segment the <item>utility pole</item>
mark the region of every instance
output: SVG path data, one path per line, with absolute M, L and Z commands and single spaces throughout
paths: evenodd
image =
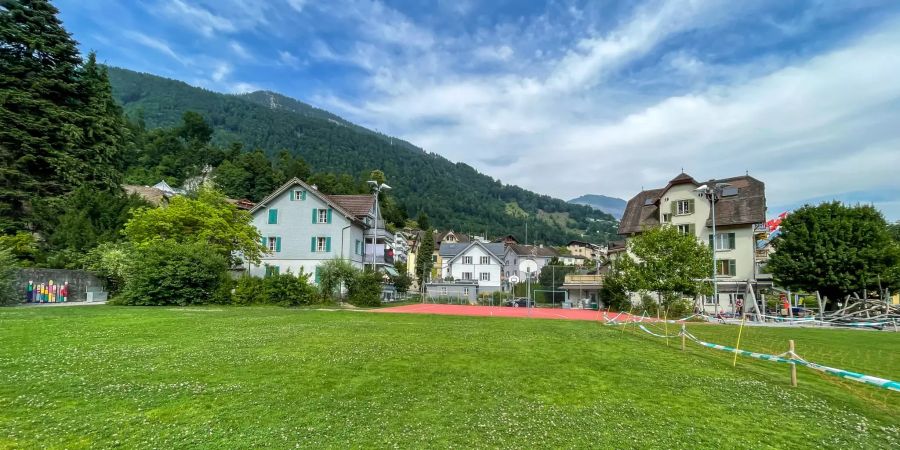
M 382 190 L 388 190 L 392 188 L 384 183 L 373 180 L 369 180 L 368 183 L 373 186 L 375 199 L 375 221 L 373 231 L 373 235 L 372 242 L 373 240 L 372 259 L 372 269 L 374 273 L 377 269 L 376 260 L 378 222 L 379 204 L 378 198 Z

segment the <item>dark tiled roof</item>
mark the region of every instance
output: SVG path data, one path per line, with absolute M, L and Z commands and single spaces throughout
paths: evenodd
M 330 195 L 329 198 L 333 201 L 358 218 L 366 217 L 372 209 L 374 201 L 374 196 L 370 195 Z
M 457 239 L 457 243 L 466 243 L 470 242 L 470 238 L 466 235 L 461 233 L 454 232 L 453 229 L 445 232 L 436 232 L 434 236 L 435 238 L 435 244 L 436 248 L 440 246 L 442 241 L 445 239 L 448 234 L 452 233 Z
M 529 245 L 515 244 L 509 244 L 508 248 L 516 254 L 522 256 L 527 256 L 531 255 L 551 258 L 560 256 L 559 252 L 555 248 L 549 247 L 541 247 Z
M 485 244 L 478 242 L 475 243 L 469 242 L 467 243 L 446 243 L 440 246 L 439 254 L 443 257 L 454 257 L 468 248 L 472 245 L 480 245 L 499 259 L 502 259 L 505 247 L 503 243 L 491 243 Z
M 721 198 L 716 204 L 716 223 L 720 226 L 759 223 L 765 222 L 766 204 L 764 183 L 750 176 L 735 177 L 708 181 L 707 186 L 725 182 L 738 190 L 737 195 Z M 628 202 L 619 227 L 619 234 L 624 235 L 639 232 L 644 229 L 659 225 L 659 197 L 673 185 L 687 183 L 698 184 L 694 179 L 687 175 L 682 173 L 671 181 L 665 188 L 640 192 Z M 707 226 L 711 226 L 711 219 L 707 218 Z
M 648 227 L 659 225 L 659 207 L 658 198 L 665 189 L 655 189 L 641 192 L 628 201 L 620 223 L 618 234 L 623 235 L 639 232 Z
M 766 208 L 765 187 L 764 183 L 750 176 L 742 176 L 708 181 L 708 186 L 720 183 L 729 183 L 730 187 L 737 188 L 738 192 L 736 196 L 724 197 L 716 202 L 716 222 L 717 226 L 737 225 L 742 224 L 762 223 L 766 221 Z M 708 218 L 706 226 L 712 226 L 712 221 Z

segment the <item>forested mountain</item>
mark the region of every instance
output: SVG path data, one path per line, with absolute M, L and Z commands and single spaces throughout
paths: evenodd
M 495 180 L 462 163 L 454 163 L 434 153 L 428 153 L 406 142 L 362 128 L 325 111 L 268 91 L 242 95 L 225 95 L 194 87 L 182 82 L 116 68 L 108 68 L 114 94 L 130 117 L 148 128 L 178 126 L 185 111 L 198 111 L 213 128 L 213 142 L 223 147 L 239 141 L 248 150 L 259 148 L 271 156 L 283 149 L 302 158 L 317 171 L 350 174 L 359 178 L 367 176 L 372 169 L 382 170 L 393 189 L 393 194 L 411 217 L 422 211 L 426 212 L 434 226 L 466 232 L 493 235 L 510 233 L 524 237 L 526 216 L 528 220 L 529 240 L 551 244 L 560 244 L 575 238 L 601 242 L 615 234 L 617 226 L 612 216 L 585 206 L 575 205 Z
M 595 209 L 602 211 L 611 215 L 620 220 L 626 207 L 626 200 L 618 198 L 605 196 L 605 195 L 587 194 L 568 201 L 569 203 L 589 206 Z

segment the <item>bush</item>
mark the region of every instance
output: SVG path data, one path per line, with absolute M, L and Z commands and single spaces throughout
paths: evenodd
M 18 296 L 15 287 L 16 260 L 11 251 L 0 248 L 0 306 L 10 305 L 19 303 L 21 300 Z
M 360 271 L 351 264 L 348 260 L 337 258 L 322 263 L 319 267 L 319 278 L 318 283 L 323 299 L 328 300 L 335 299 L 340 292 L 342 282 L 349 286 L 350 282 Z
M 624 280 L 621 274 L 612 274 L 604 278 L 599 294 L 600 300 L 605 303 L 606 307 L 612 311 L 626 311 L 630 310 L 632 306 Z
M 154 241 L 139 247 L 132 252 L 127 267 L 124 287 L 117 303 L 129 305 L 184 305 L 208 303 L 212 301 L 217 290 L 227 276 L 227 260 L 203 243 L 178 243 L 171 241 Z
M 380 306 L 381 302 L 382 286 L 382 275 L 378 273 L 369 271 L 357 272 L 348 282 L 348 302 L 353 305 L 358 307 L 373 306 Z
M 234 290 L 231 297 L 231 302 L 236 305 L 249 305 L 266 303 L 266 297 L 263 285 L 263 279 L 251 276 L 244 276 L 237 280 Z
M 288 271 L 287 273 L 269 276 L 263 279 L 263 284 L 266 300 L 269 303 L 281 306 L 295 306 L 306 305 L 311 304 L 315 296 L 315 288 L 309 284 L 309 275 L 302 272 L 296 276 Z

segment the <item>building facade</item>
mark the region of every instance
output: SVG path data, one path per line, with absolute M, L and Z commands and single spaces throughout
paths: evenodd
M 715 249 L 716 263 L 716 278 L 719 288 L 719 297 L 703 299 L 703 309 L 709 312 L 727 312 L 733 310 L 738 299 L 743 301 L 747 284 L 757 284 L 757 259 L 755 231 L 758 225 L 765 222 L 766 204 L 764 183 L 752 177 L 744 176 L 699 182 L 683 172 L 673 179 L 664 188 L 642 191 L 629 201 L 619 228 L 619 234 L 627 240 L 649 228 L 657 226 L 672 226 Z M 721 195 L 715 203 L 716 235 L 712 233 L 712 209 L 709 199 L 699 196 L 697 190 L 701 185 L 722 187 Z M 713 275 L 710 267 L 710 280 Z

